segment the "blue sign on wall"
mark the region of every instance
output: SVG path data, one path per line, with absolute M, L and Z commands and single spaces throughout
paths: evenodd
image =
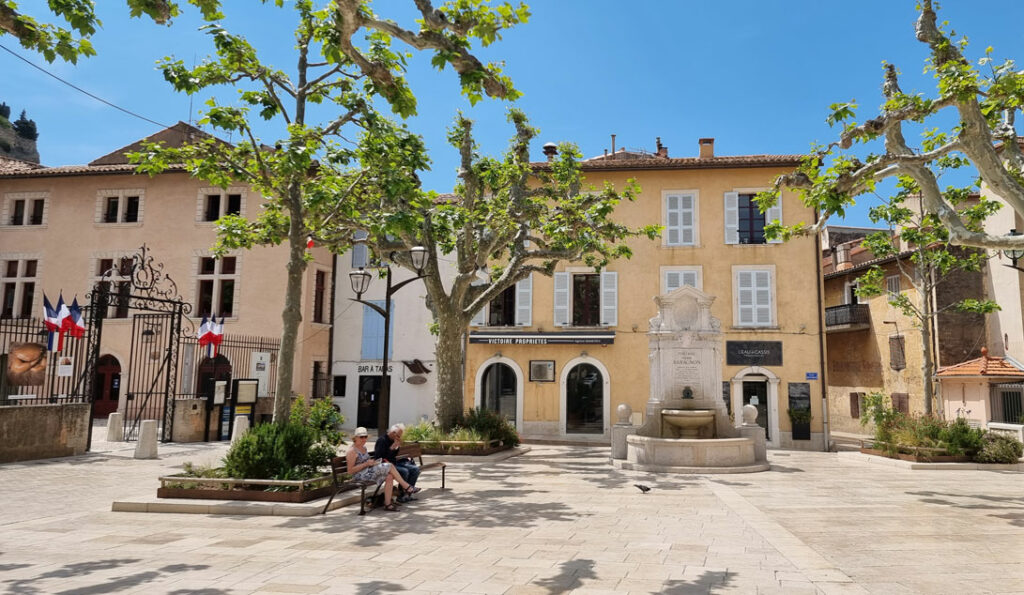
M 806 380 L 818 380 L 818 373 L 816 372 L 806 372 L 805 377 Z

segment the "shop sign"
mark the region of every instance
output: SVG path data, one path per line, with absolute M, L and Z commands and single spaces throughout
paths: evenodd
M 772 341 L 726 341 L 727 365 L 737 365 L 782 366 L 782 342 Z
M 472 332 L 469 339 L 470 344 L 507 345 L 548 345 L 571 344 L 596 344 L 605 345 L 614 343 L 615 332 L 596 332 L 534 333 L 525 333 L 504 332 L 500 333 Z

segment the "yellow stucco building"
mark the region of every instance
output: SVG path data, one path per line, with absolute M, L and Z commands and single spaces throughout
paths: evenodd
M 823 449 L 826 441 L 823 410 L 823 348 L 819 248 L 815 237 L 798 238 L 786 243 L 765 241 L 764 222 L 779 219 L 785 224 L 814 220 L 814 210 L 804 206 L 795 194 L 785 192 L 779 205 L 763 215 L 752 201 L 756 193 L 767 188 L 777 175 L 792 171 L 800 161 L 799 155 L 714 156 L 714 139 L 700 139 L 699 157 L 671 158 L 659 141 L 657 153 L 619 151 L 582 162 L 588 184 L 599 185 L 606 180 L 621 188 L 632 177 L 642 189 L 636 202 L 619 204 L 614 217 L 631 228 L 653 223 L 665 226 L 660 240 L 632 239 L 633 258 L 614 262 L 598 273 L 580 263 L 560 264 L 552 278 L 536 275 L 517 284 L 478 315 L 467 342 L 465 407 L 480 406 L 501 411 L 514 421 L 525 438 L 608 443 L 617 405 L 629 404 L 637 424 L 650 394 L 648 324 L 657 311 L 653 298 L 687 283 L 715 297 L 712 313 L 720 321 L 724 338 L 723 397 L 732 413 L 748 402 L 757 407 L 771 447 Z M 810 435 L 794 440 L 788 409 L 809 409 L 812 415 Z

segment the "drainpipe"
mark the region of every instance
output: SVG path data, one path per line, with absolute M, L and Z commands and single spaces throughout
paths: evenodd
M 337 254 L 332 254 L 331 276 L 330 291 L 330 306 L 329 310 L 330 314 L 327 377 L 328 378 L 327 389 L 330 393 L 331 401 L 333 405 L 333 361 L 335 321 L 336 286 L 338 259 Z
M 820 370 L 820 378 L 822 394 L 822 409 L 824 444 L 824 451 L 828 453 L 830 445 L 829 415 L 828 411 L 826 369 L 826 351 L 825 334 L 823 320 L 824 315 L 822 290 L 823 282 L 823 275 L 821 253 L 821 242 L 820 233 L 815 235 L 815 257 L 817 274 L 816 279 L 818 306 L 817 310 L 818 318 L 818 327 Z M 816 221 L 819 215 L 815 208 L 814 215 Z

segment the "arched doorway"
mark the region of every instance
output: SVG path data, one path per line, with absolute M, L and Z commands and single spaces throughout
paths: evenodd
M 117 358 L 108 354 L 100 357 L 97 361 L 95 375 L 95 390 L 93 410 L 93 418 L 104 419 L 108 417 L 110 413 L 117 411 L 119 398 L 121 378 L 121 366 Z
M 775 447 L 779 446 L 779 392 L 780 378 L 769 369 L 757 366 L 741 369 L 731 380 L 732 386 L 732 411 L 742 411 L 743 406 L 749 404 L 754 405 L 758 412 L 757 423 L 766 430 L 766 441 L 769 446 Z M 740 422 L 741 416 L 737 415 L 737 426 Z
M 230 382 L 232 375 L 232 366 L 229 360 L 223 354 L 219 354 L 212 358 L 206 357 L 200 363 L 198 369 L 197 378 L 196 393 L 199 398 L 210 398 L 215 388 L 215 381 L 223 380 L 227 381 L 227 386 L 225 392 L 225 398 L 228 398 L 228 392 L 230 389 Z
M 605 397 L 604 390 L 605 380 L 601 370 L 589 363 L 580 363 L 571 368 L 565 378 L 565 432 L 583 434 L 604 434 L 604 421 Z
M 511 367 L 503 363 L 495 363 L 490 365 L 485 369 L 480 387 L 480 394 L 479 403 L 481 408 L 498 413 L 515 423 L 517 415 L 517 375 Z

